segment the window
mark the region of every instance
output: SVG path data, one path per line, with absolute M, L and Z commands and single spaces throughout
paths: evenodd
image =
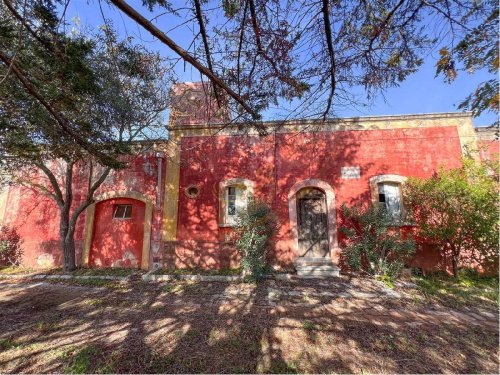
M 196 185 L 189 185 L 185 190 L 186 196 L 193 199 L 198 197 L 200 193 L 200 188 Z
M 379 206 L 387 211 L 388 214 L 395 220 L 401 220 L 402 216 L 402 208 L 401 201 L 400 184 L 393 182 L 384 182 L 378 184 L 378 198 Z
M 114 206 L 113 219 L 130 219 L 131 217 L 132 209 L 132 205 L 124 204 L 119 204 Z
M 249 200 L 253 197 L 254 191 L 254 182 L 243 178 L 232 178 L 220 181 L 219 186 L 219 226 L 224 227 L 233 227 L 236 223 L 236 218 L 239 212 L 240 212 L 246 208 Z
M 236 220 L 237 214 L 246 208 L 248 203 L 248 198 L 247 189 L 243 186 L 230 186 L 226 188 L 226 224 L 235 224 Z

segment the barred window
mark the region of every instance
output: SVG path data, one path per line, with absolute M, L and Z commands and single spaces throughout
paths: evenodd
M 126 204 L 119 204 L 114 206 L 113 215 L 113 219 L 129 219 L 131 218 L 132 210 L 132 205 Z

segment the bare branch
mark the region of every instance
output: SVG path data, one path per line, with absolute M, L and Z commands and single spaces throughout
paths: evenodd
M 216 75 L 210 71 L 207 67 L 203 66 L 197 59 L 192 56 L 185 50 L 176 43 L 123 0 L 110 0 L 112 3 L 129 17 L 135 21 L 175 52 L 185 61 L 189 63 L 203 74 L 209 78 L 212 83 L 225 91 L 239 104 L 256 120 L 260 119 L 261 116 L 252 109 L 244 100 Z
M 71 217 L 70 225 L 75 226 L 78 218 L 81 213 L 89 206 L 94 202 L 94 196 L 95 192 L 102 184 L 110 173 L 111 168 L 107 166 L 101 175 L 92 185 L 89 190 L 87 194 L 86 200 L 79 206 L 75 209 Z
M 332 30 L 329 15 L 329 4 L 328 0 L 322 0 L 322 9 L 324 24 L 325 33 L 328 50 L 330 61 L 330 68 L 329 72 L 330 78 L 330 91 L 327 102 L 327 105 L 323 113 L 323 121 L 325 120 L 330 110 L 335 92 L 336 86 L 336 64 L 334 51 L 332 37 Z
M 207 60 L 208 69 L 215 75 L 213 68 L 209 44 L 202 13 L 201 7 L 200 0 L 194 0 L 195 8 L 195 12 L 198 23 L 200 30 L 200 34 L 201 34 Z M 214 92 L 219 108 L 221 108 L 222 104 L 220 96 L 218 91 L 219 91 L 217 86 L 214 87 Z
M 35 163 L 36 166 L 41 169 L 48 178 L 54 191 L 54 198 L 57 204 L 61 207 L 63 206 L 65 202 L 63 196 L 63 195 L 60 189 L 59 184 L 56 178 L 50 169 L 43 163 Z

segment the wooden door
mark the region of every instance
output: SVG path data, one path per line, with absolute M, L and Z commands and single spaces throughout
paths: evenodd
M 325 194 L 321 191 L 317 189 L 304 189 L 298 193 L 297 200 L 298 232 L 299 251 L 301 257 L 328 257 L 329 251 L 327 217 L 327 211 Z

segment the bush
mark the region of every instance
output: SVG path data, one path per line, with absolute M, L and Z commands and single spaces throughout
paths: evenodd
M 386 211 L 375 206 L 366 207 L 356 206 L 349 208 L 343 204 L 342 209 L 344 220 L 344 225 L 341 230 L 346 236 L 345 248 L 343 252 L 350 267 L 354 270 L 362 270 L 372 275 L 396 277 L 402 272 L 406 260 L 415 253 L 415 244 L 412 238 L 403 238 L 398 230 L 393 225 L 393 218 Z
M 20 237 L 15 228 L 11 228 L 7 226 L 0 226 L 0 265 L 19 266 L 21 262 L 23 253 L 21 246 L 21 241 Z
M 241 266 L 243 270 L 243 275 L 247 278 L 255 281 L 261 278 L 265 274 L 268 267 L 266 262 L 267 252 L 270 246 L 270 239 L 276 233 L 277 227 L 276 217 L 267 203 L 260 201 L 251 201 L 248 205 L 247 209 L 239 213 L 237 217 L 237 231 L 238 237 L 236 241 L 236 246 L 242 257 Z
M 500 203 L 498 197 L 499 186 L 498 179 L 498 160 L 478 162 L 469 156 L 462 160 L 462 167 L 447 170 L 443 168 L 431 178 L 410 178 L 403 187 L 404 200 L 411 212 L 413 222 L 417 225 L 417 235 L 430 243 L 438 244 L 440 251 L 444 259 L 451 259 L 454 277 L 458 277 L 459 266 L 472 266 L 477 263 L 486 269 L 493 269 L 498 268 L 498 257 Z

